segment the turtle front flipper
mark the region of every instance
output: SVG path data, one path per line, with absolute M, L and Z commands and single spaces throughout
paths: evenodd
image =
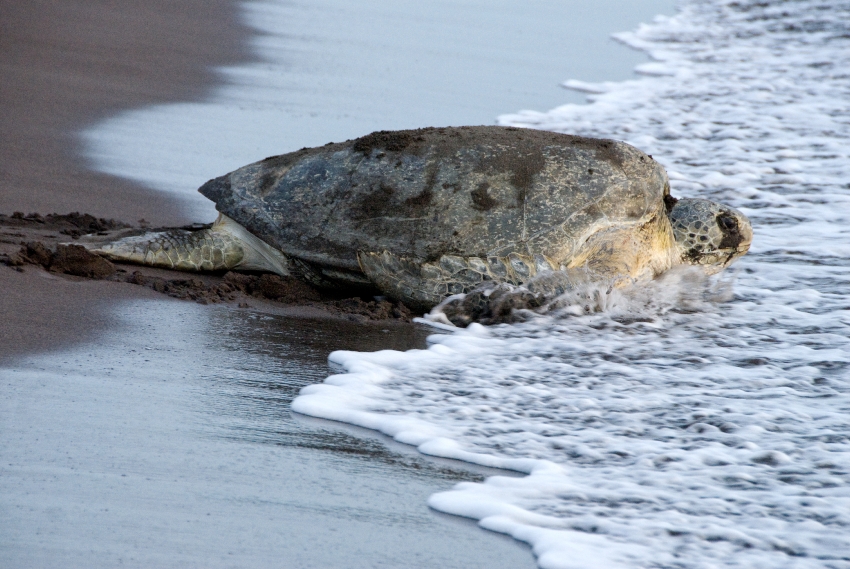
M 128 237 L 110 243 L 86 245 L 92 252 L 111 260 L 169 269 L 188 271 L 252 270 L 273 272 L 285 276 L 290 274 L 290 263 L 285 255 L 257 238 L 240 225 L 222 214 L 210 228 L 196 231 L 171 230 Z
M 416 310 L 426 312 L 451 295 L 467 293 L 486 281 L 502 282 L 517 285 L 525 282 L 541 272 L 553 269 L 553 264 L 542 255 L 528 256 L 513 254 L 506 257 L 465 257 L 445 255 L 432 262 L 421 262 L 384 251 L 380 253 L 368 252 L 358 252 L 358 259 L 361 269 L 383 294 L 407 304 Z

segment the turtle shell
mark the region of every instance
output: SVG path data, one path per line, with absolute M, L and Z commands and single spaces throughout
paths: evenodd
M 622 142 L 508 127 L 480 126 L 376 132 L 358 139 L 271 157 L 210 181 L 198 190 L 216 203 L 217 209 L 287 255 L 326 267 L 358 270 L 357 251 L 386 252 L 413 260 L 432 261 L 444 255 L 484 258 L 511 254 L 543 255 L 555 263 L 566 264 L 591 234 L 616 225 L 642 225 L 663 214 L 669 187 L 664 169 L 649 156 Z

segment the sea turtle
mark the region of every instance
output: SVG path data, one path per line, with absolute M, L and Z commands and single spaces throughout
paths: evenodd
M 478 126 L 376 132 L 361 138 L 266 158 L 205 183 L 198 191 L 215 202 L 220 215 L 211 228 L 195 231 L 173 231 L 125 238 L 94 250 L 109 259 L 191 271 L 256 270 L 295 276 L 323 288 L 357 287 L 370 289 L 424 312 L 452 294 L 468 292 L 486 280 L 520 285 L 544 271 L 575 271 L 617 284 L 653 278 L 676 264 L 691 263 L 716 273 L 748 250 L 753 232 L 745 215 L 731 207 L 700 199 L 671 198 L 666 170 L 650 156 L 623 142 L 508 127 Z

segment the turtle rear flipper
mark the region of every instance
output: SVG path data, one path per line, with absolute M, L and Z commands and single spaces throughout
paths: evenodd
M 285 276 L 290 275 L 290 263 L 286 256 L 251 234 L 240 225 L 222 214 L 210 228 L 195 231 L 171 230 L 128 237 L 104 244 L 85 245 L 93 252 L 110 260 L 169 269 L 197 272 L 229 270 L 266 271 Z

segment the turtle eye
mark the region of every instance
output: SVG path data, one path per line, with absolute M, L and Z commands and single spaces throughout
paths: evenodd
M 719 228 L 724 231 L 728 233 L 736 233 L 738 230 L 738 225 L 737 221 L 734 217 L 727 214 L 721 214 L 717 216 L 716 220 Z

